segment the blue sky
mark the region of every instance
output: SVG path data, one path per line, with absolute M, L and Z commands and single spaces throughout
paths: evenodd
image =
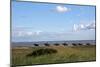
M 40 3 L 24 2 L 19 2 L 13 1 L 12 4 L 12 41 L 20 42 L 25 41 L 51 41 L 68 40 L 95 40 L 95 6 L 84 6 L 63 4 L 56 4 Z

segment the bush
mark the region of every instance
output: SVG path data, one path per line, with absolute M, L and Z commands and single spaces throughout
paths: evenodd
M 77 44 L 73 43 L 72 44 L 73 46 L 77 46 Z
M 50 46 L 51 45 L 47 43 L 43 44 L 46 46 Z
M 92 44 L 88 43 L 85 45 L 89 45 L 88 46 Z
M 78 43 L 78 45 L 84 45 L 82 43 Z
M 44 48 L 46 49 L 40 49 L 36 50 L 26 56 L 32 56 L 37 57 L 38 56 L 50 54 L 57 53 L 57 50 L 49 48 Z
M 34 46 L 39 46 L 39 44 L 34 44 Z
M 59 44 L 57 43 L 53 44 L 56 46 L 59 46 Z
M 67 46 L 68 44 L 67 43 L 63 43 L 62 45 Z

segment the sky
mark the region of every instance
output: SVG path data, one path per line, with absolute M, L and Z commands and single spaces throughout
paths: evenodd
M 95 10 L 95 6 L 85 6 L 79 5 L 63 4 L 46 3 L 27 2 L 20 2 L 12 1 L 12 41 L 17 42 L 24 42 L 41 41 L 53 41 L 70 40 L 95 40 Z

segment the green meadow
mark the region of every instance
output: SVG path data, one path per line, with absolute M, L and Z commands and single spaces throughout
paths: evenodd
M 73 62 L 71 63 L 75 62 L 79 62 L 90 61 L 96 61 L 96 46 L 94 45 L 85 46 L 81 45 L 82 46 L 46 46 L 38 47 L 40 46 L 32 47 L 16 47 L 11 49 L 12 53 L 11 53 L 12 55 L 11 60 L 12 60 L 11 62 L 13 66 L 29 65 L 44 64 L 60 63 L 68 63 Z

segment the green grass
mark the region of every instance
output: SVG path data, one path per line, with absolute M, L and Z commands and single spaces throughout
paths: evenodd
M 51 63 L 49 64 L 54 63 L 62 63 L 65 62 L 63 63 L 67 62 L 65 63 L 69 62 L 73 62 L 86 61 L 95 61 L 96 59 L 96 46 L 72 46 L 74 47 L 68 46 L 63 47 L 65 46 L 50 46 L 48 47 L 33 47 L 21 48 L 23 47 L 13 48 L 12 51 L 12 65 L 19 65 L 17 66 L 23 65 L 27 65 L 42 64 L 47 64 Z M 33 52 L 34 51 L 41 49 L 46 49 L 44 48 L 48 49 L 48 48 L 57 50 L 57 53 L 49 54 L 42 55 L 34 57 L 34 56 L 27 57 L 27 55 Z

